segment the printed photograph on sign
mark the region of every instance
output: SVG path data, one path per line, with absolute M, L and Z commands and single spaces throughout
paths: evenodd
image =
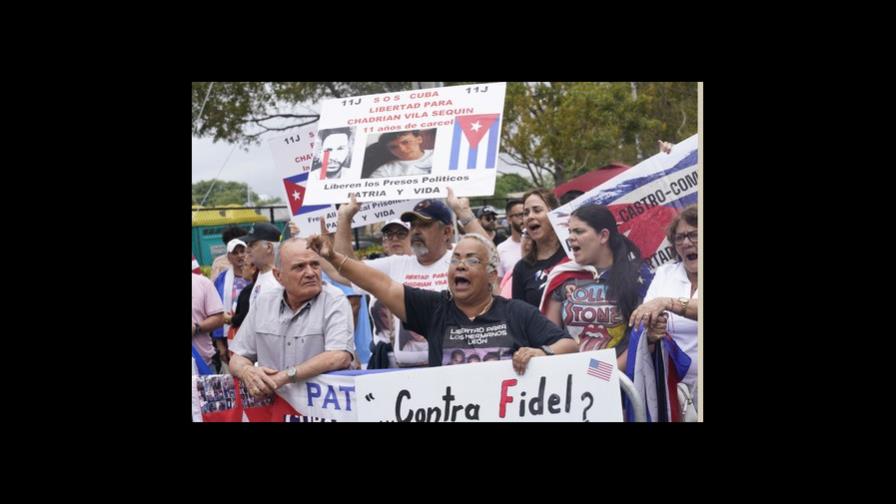
M 321 104 L 318 141 L 327 144 L 326 132 L 334 131 L 333 146 L 347 145 L 345 157 L 325 145 L 317 154 L 308 183 L 307 204 L 314 205 L 344 203 L 355 193 L 359 202 L 372 202 L 446 197 L 449 185 L 459 197 L 493 195 L 499 163 L 501 128 L 503 118 L 506 83 L 491 83 L 414 90 L 327 100 Z M 338 170 L 329 166 L 338 156 L 342 165 Z M 332 170 L 322 170 L 324 160 Z
M 435 145 L 436 129 L 390 132 L 368 135 L 361 178 L 399 177 L 404 176 L 430 174 L 432 169 L 432 163 L 433 149 Z
M 338 128 L 319 129 L 318 134 L 318 146 L 315 153 L 311 171 L 324 169 L 318 176 L 322 179 L 337 179 L 343 177 L 343 174 L 352 166 L 352 154 L 354 149 L 355 127 L 336 127 Z
M 424 337 L 416 332 L 407 330 L 402 327 L 399 332 L 399 347 L 401 351 L 409 352 L 412 351 L 428 351 L 428 343 Z
M 274 395 L 261 397 L 253 397 L 249 392 L 245 385 L 241 380 L 240 385 L 240 392 L 243 408 L 265 407 L 273 404 Z
M 394 340 L 394 317 L 392 313 L 382 301 L 372 299 L 370 311 L 374 326 L 375 332 L 388 336 L 390 340 Z
M 505 348 L 496 347 L 494 348 L 459 349 L 461 348 L 446 350 L 443 353 L 443 360 L 442 365 L 452 365 L 479 362 L 484 362 L 502 360 L 512 360 L 512 351 Z
M 199 377 L 197 381 L 197 389 L 200 399 L 200 407 L 202 413 L 210 413 L 219 412 L 232 409 L 235 403 L 235 391 L 232 377 L 228 375 L 208 375 Z

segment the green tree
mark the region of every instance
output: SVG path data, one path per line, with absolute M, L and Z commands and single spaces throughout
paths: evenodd
M 279 197 L 271 197 L 273 198 L 261 199 L 254 205 L 259 206 L 270 206 L 280 204 L 284 204 L 283 200 Z
M 535 187 L 531 181 L 517 174 L 500 174 L 497 176 L 495 188 L 495 196 L 502 198 L 506 197 L 508 193 L 524 192 Z
M 697 83 L 655 83 L 544 82 L 540 83 L 508 83 L 502 138 L 502 151 L 513 160 L 512 164 L 529 170 L 535 185 L 551 187 L 590 170 L 614 162 L 633 164 L 657 152 L 657 139 L 679 142 L 696 132 Z
M 504 111 L 501 148 L 504 158 L 528 171 L 535 185 L 551 187 L 592 169 L 614 162 L 634 164 L 657 152 L 657 139 L 678 142 L 697 132 L 697 84 L 692 82 L 550 82 L 528 83 L 510 82 L 508 86 Z M 325 99 L 413 89 L 412 82 L 368 82 L 210 83 L 198 82 L 192 88 L 193 136 L 211 138 L 245 146 L 260 143 L 260 136 L 271 131 L 282 131 L 318 121 L 319 116 L 305 105 Z M 459 82 L 444 82 L 445 86 L 463 84 Z
M 209 189 L 213 185 L 212 191 L 205 201 L 204 206 L 208 207 L 232 204 L 238 204 L 245 205 L 247 194 L 247 184 L 242 182 L 204 180 L 192 184 L 192 204 L 197 205 L 202 201 Z M 256 206 L 261 206 L 282 203 L 281 198 L 277 197 L 262 200 L 257 193 L 253 191 L 249 187 L 249 193 L 250 203 Z
M 409 90 L 414 88 L 412 82 L 213 82 L 193 82 L 192 87 L 192 135 L 197 138 L 210 137 L 215 141 L 223 140 L 229 143 L 237 143 L 243 146 L 260 143 L 260 136 L 271 131 L 283 131 L 313 123 L 319 119 L 319 115 L 302 104 L 315 103 L 324 99 Z

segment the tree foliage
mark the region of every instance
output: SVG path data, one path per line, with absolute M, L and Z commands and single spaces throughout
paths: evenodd
M 616 161 L 632 165 L 658 152 L 657 141 L 661 139 L 675 143 L 697 132 L 697 83 L 653 83 L 545 82 L 541 83 L 508 83 L 503 130 L 501 149 L 515 164 L 528 170 L 537 186 L 551 187 L 593 169 Z
M 199 205 L 211 187 L 212 191 L 202 206 L 208 207 L 219 206 L 231 204 L 235 204 L 246 205 L 248 184 L 242 182 L 228 181 L 220 181 L 204 180 L 192 184 L 192 205 Z M 249 189 L 249 193 L 250 203 L 255 206 L 262 206 L 284 203 L 280 197 L 275 197 L 267 199 L 261 199 L 257 193 Z
M 259 143 L 261 135 L 270 131 L 282 131 L 316 122 L 320 116 L 302 103 L 315 103 L 324 99 L 409 90 L 413 88 L 411 82 L 216 82 L 193 82 L 192 87 L 192 135 L 197 138 L 210 137 L 215 141 L 223 141 L 244 146 Z
M 531 181 L 515 173 L 508 174 L 500 174 L 497 176 L 495 188 L 495 197 L 506 197 L 508 193 L 524 192 L 535 187 Z
M 656 153 L 658 139 L 677 143 L 697 132 L 697 84 L 692 82 L 552 82 L 526 83 L 512 82 L 508 84 L 504 112 L 501 148 L 504 159 L 528 171 L 535 185 L 551 187 L 590 170 L 615 162 L 632 165 Z M 196 82 L 192 87 L 193 137 L 207 137 L 245 146 L 260 143 L 261 134 L 283 131 L 317 121 L 320 117 L 307 106 L 323 99 L 408 90 L 414 87 L 412 82 L 320 82 L 216 83 Z M 445 86 L 463 84 L 458 82 L 444 82 Z

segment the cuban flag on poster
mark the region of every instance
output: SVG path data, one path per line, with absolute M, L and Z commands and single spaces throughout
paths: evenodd
M 482 168 L 493 169 L 497 167 L 498 151 L 498 144 L 500 133 L 500 114 L 477 114 L 479 115 L 455 116 L 449 164 L 449 170 L 462 170 Z
M 309 172 L 305 172 L 301 174 L 285 178 L 283 180 L 293 220 L 299 225 L 300 233 L 304 233 L 304 235 L 313 234 L 319 232 L 319 228 L 310 228 L 307 224 L 320 218 L 324 217 L 328 212 L 334 212 L 335 208 L 332 204 L 316 205 L 303 205 Z

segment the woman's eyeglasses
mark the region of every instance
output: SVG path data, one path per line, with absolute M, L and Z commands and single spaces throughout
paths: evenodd
M 674 237 L 674 243 L 678 245 L 683 243 L 685 238 L 687 238 L 693 243 L 697 243 L 698 239 L 698 231 L 692 231 L 688 233 L 676 234 L 675 233 Z
M 401 230 L 399 231 L 391 231 L 383 232 L 384 239 L 395 240 L 401 240 L 407 237 L 410 233 L 406 230 Z
M 480 259 L 474 256 L 470 256 L 462 259 L 461 258 L 453 257 L 450 260 L 450 264 L 455 266 L 463 262 L 467 267 L 473 267 L 481 264 L 482 262 Z

